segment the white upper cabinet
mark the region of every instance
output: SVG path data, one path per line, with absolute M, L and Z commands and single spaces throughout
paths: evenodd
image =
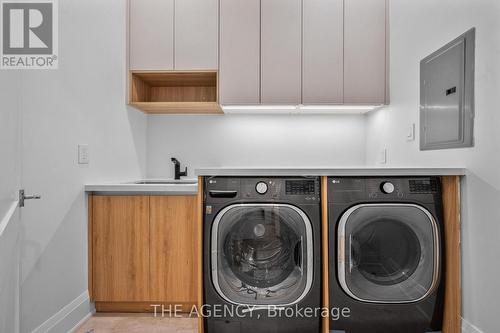
M 225 105 L 232 104 L 256 104 L 260 103 L 260 0 L 220 0 L 220 56 L 219 81 L 220 103 Z
M 308 0 L 303 2 L 303 47 L 302 78 L 302 104 L 343 104 L 343 98 L 343 0 Z
M 129 30 L 130 40 L 130 70 L 216 70 L 218 66 L 218 14 L 219 0 L 130 0 Z
M 130 0 L 129 34 L 130 42 L 129 49 L 130 47 L 130 69 L 135 70 L 170 70 L 174 68 L 174 63 L 173 59 L 174 55 L 173 49 L 174 31 L 174 0 Z
M 386 39 L 387 17 L 386 0 L 345 0 L 344 35 L 344 103 L 348 104 L 357 103 L 371 103 L 381 104 L 386 103 L 387 74 L 386 63 L 387 52 Z
M 224 105 L 279 104 L 289 105 L 340 104 L 387 104 L 389 99 L 388 76 L 388 35 L 387 12 L 388 0 L 130 0 L 130 35 L 129 54 L 130 70 L 219 70 L 218 102 Z
M 181 70 L 218 69 L 218 12 L 219 0 L 175 0 L 175 44 L 174 48 L 175 52 L 175 69 Z
M 262 0 L 261 5 L 261 101 L 264 104 L 301 104 L 301 47 L 302 15 L 301 10 L 302 4 L 302 0 Z

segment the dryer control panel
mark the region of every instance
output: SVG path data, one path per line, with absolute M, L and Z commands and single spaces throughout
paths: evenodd
M 425 177 L 420 177 L 333 177 L 329 178 L 328 196 L 330 202 L 334 199 L 336 203 L 341 202 L 348 202 L 365 200 L 370 201 L 401 201 L 414 200 L 424 202 L 434 202 L 440 194 L 440 182 L 438 177 Z
M 439 188 L 439 183 L 437 179 L 435 178 L 429 178 L 427 179 L 413 179 L 409 180 L 409 189 L 411 193 L 434 193 L 438 192 Z

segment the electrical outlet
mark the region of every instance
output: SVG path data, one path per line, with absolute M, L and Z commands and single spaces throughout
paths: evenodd
M 78 147 L 78 163 L 81 164 L 89 164 L 90 160 L 89 153 L 89 148 L 88 144 L 79 144 Z
M 379 163 L 382 164 L 386 164 L 387 162 L 387 148 L 383 148 L 379 153 Z
M 414 141 L 415 139 L 415 123 L 411 123 L 407 128 L 407 132 L 406 139 L 408 141 Z

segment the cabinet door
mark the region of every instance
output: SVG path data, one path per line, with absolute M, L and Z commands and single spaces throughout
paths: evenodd
M 220 103 L 225 105 L 232 104 L 258 104 L 260 101 L 260 0 L 220 0 L 220 66 L 219 73 L 220 95 Z
M 130 69 L 135 70 L 169 70 L 173 69 L 174 46 L 173 42 L 174 38 L 174 0 L 130 0 L 129 11 L 130 9 L 129 25 L 130 51 Z
M 175 2 L 175 70 L 182 70 L 214 69 L 218 69 L 218 59 L 217 55 L 218 41 L 218 0 L 180 0 Z
M 143 301 L 149 299 L 149 197 L 145 196 L 93 196 L 93 279 L 94 297 L 96 301 L 117 302 Z
M 305 104 L 319 104 L 324 103 L 339 104 L 343 102 L 343 0 L 308 0 L 303 2 L 303 47 L 302 102 Z
M 266 0 L 261 2 L 262 7 L 261 12 L 261 59 L 262 63 L 261 68 L 261 100 L 263 104 L 299 104 L 301 100 L 301 9 L 302 0 Z
M 371 103 L 380 104 L 385 102 L 386 90 L 386 0 L 350 0 L 345 2 L 345 18 L 344 27 L 345 31 L 344 50 L 344 73 L 345 77 L 344 88 L 344 103 Z
M 196 304 L 197 296 L 197 270 L 198 264 L 197 255 L 198 251 L 197 236 L 197 196 L 150 196 L 151 216 L 151 240 L 150 244 L 151 262 L 151 285 L 150 290 L 151 300 L 182 304 Z

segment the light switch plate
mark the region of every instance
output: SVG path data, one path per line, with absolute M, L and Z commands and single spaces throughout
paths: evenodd
M 78 163 L 81 164 L 89 164 L 90 160 L 89 153 L 89 148 L 88 144 L 79 144 L 78 147 Z
M 411 123 L 407 128 L 407 132 L 406 139 L 408 141 L 414 141 L 415 139 L 415 123 Z
M 386 164 L 387 162 L 387 150 L 388 149 L 384 148 L 380 150 L 379 155 L 379 163 L 382 164 Z

